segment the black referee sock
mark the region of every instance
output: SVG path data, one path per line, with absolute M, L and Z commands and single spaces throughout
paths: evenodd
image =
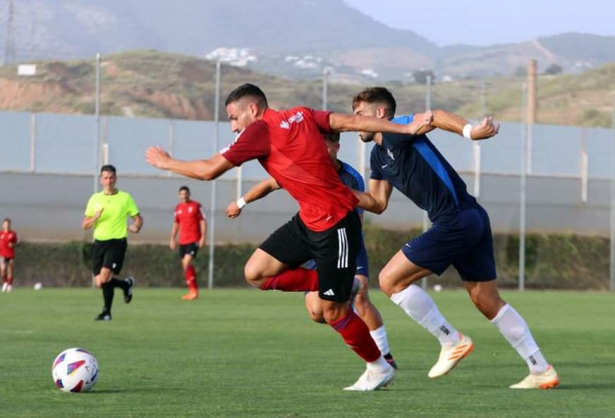
M 111 281 L 110 283 L 112 283 L 113 287 L 119 287 L 124 290 L 127 290 L 129 287 L 129 283 L 124 280 L 120 280 L 114 277 Z
M 114 288 L 112 282 L 107 282 L 102 284 L 102 288 L 104 301 L 104 309 L 105 313 L 110 314 L 114 296 Z

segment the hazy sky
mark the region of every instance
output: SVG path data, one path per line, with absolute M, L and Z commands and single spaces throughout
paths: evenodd
M 411 30 L 439 45 L 448 45 L 458 43 L 474 45 L 489 45 L 499 43 L 511 43 L 530 40 L 540 36 L 547 36 L 570 32 L 575 32 L 615 36 L 615 0 L 429 0 L 425 1 L 409 0 L 344 0 L 347 4 L 392 27 Z

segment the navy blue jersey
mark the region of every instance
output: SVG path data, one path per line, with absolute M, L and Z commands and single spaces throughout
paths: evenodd
M 426 210 L 431 221 L 445 221 L 457 214 L 460 210 L 476 207 L 477 203 L 474 197 L 468 194 L 465 183 L 425 135 L 414 136 L 395 134 L 383 134 L 382 145 L 375 144 L 372 150 L 370 163 L 371 167 L 371 179 L 388 181 L 397 189 L 422 209 Z M 413 116 L 394 117 L 393 122 L 401 124 L 408 124 L 412 122 Z
M 338 174 L 343 184 L 350 188 L 361 192 L 365 192 L 365 184 L 362 176 L 353 167 L 346 163 L 338 160 L 341 164 L 341 168 L 338 170 Z M 363 209 L 359 208 L 355 208 L 358 214 L 363 214 Z

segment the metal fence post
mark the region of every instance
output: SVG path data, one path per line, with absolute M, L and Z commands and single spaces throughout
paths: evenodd
M 478 199 L 480 196 L 481 172 L 481 148 L 480 141 L 473 141 L 473 165 L 474 179 L 473 190 L 474 196 Z M 481 84 L 481 91 L 480 95 L 481 105 L 481 114 L 479 118 L 479 121 L 486 117 L 487 113 L 486 96 L 486 83 L 484 79 Z
M 588 203 L 588 192 L 589 170 L 589 164 L 587 151 L 586 146 L 586 129 L 582 127 L 581 134 L 581 144 L 580 169 L 581 191 L 581 199 L 582 203 Z
M 36 145 L 36 137 L 37 133 L 36 129 L 37 119 L 37 115 L 34 113 L 32 113 L 30 119 L 30 171 L 35 173 L 35 167 Z
M 175 137 L 175 127 L 174 120 L 172 119 L 170 120 L 169 121 L 169 153 L 172 157 L 174 155 Z M 173 172 L 169 170 L 168 173 L 167 171 L 169 177 L 173 176 Z

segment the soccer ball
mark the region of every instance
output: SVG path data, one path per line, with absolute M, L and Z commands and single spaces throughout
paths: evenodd
M 55 385 L 61 390 L 67 392 L 88 392 L 97 382 L 99 373 L 98 364 L 96 359 L 92 354 L 85 350 L 80 348 L 70 348 L 58 354 L 52 365 L 52 375 Z
M 442 285 L 438 284 L 437 284 L 433 286 L 434 291 L 437 292 L 441 292 L 443 289 Z

